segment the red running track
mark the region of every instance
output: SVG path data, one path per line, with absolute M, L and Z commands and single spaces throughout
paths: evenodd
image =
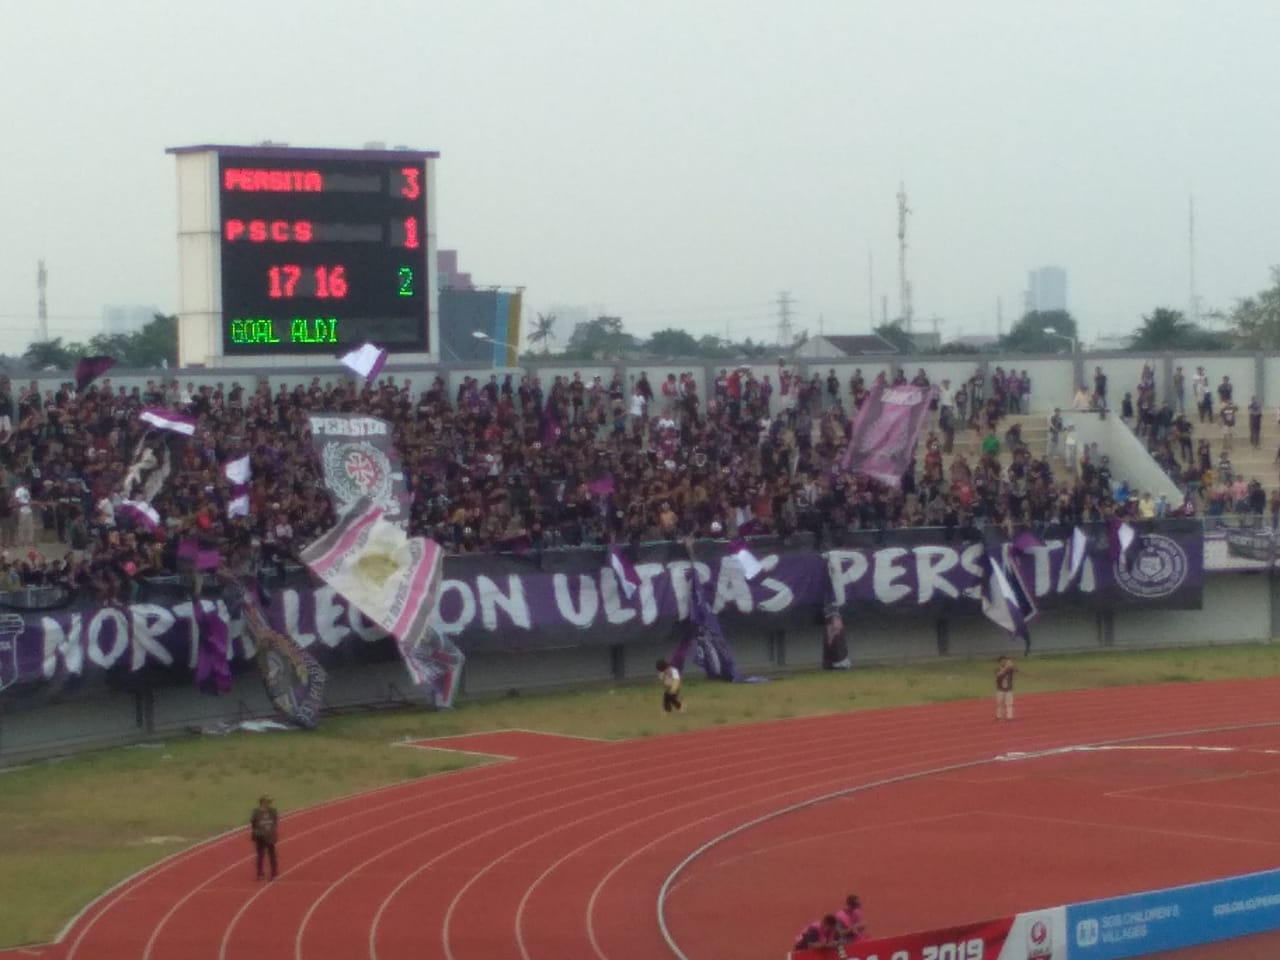
M 913 780 L 931 776 L 938 790 L 960 792 L 956 780 L 982 785 L 1003 755 L 1119 741 L 1248 742 L 1249 736 L 1277 739 L 1279 680 L 1170 685 L 1019 696 L 1019 720 L 996 724 L 987 700 L 828 715 L 612 743 L 509 731 L 428 742 L 430 746 L 513 757 L 504 762 L 388 787 L 297 812 L 285 811 L 280 844 L 283 874 L 276 883 L 255 883 L 245 831 L 237 830 L 176 855 L 121 884 L 85 909 L 53 944 L 0 954 L 0 960 L 37 955 L 55 960 L 310 960 L 470 958 L 649 960 L 666 956 L 720 960 L 729 941 L 736 956 L 779 957 L 802 922 L 791 903 L 813 902 L 815 912 L 857 880 L 857 847 L 834 836 L 826 848 L 785 856 L 750 855 L 770 847 L 798 848 L 854 798 L 890 797 L 867 815 L 919 821 L 937 791 L 908 788 Z M 894 924 L 929 928 L 969 905 L 948 900 L 947 889 L 968 895 L 1000 874 L 996 860 L 978 876 L 970 859 L 949 855 L 971 828 L 955 817 L 956 830 L 935 832 L 930 846 L 912 826 L 916 854 L 929 854 L 930 896 L 918 896 L 920 862 L 885 856 L 875 879 L 883 898 L 895 890 Z M 984 915 L 1063 903 L 1068 886 L 1036 887 L 1033 870 Z M 1004 786 L 1000 813 L 1047 815 L 1043 791 L 1027 793 Z M 1077 853 L 1090 831 L 1060 832 Z M 890 850 L 895 831 L 889 824 L 873 835 Z M 722 865 L 729 855 L 740 857 L 730 885 Z M 797 861 L 834 864 L 829 870 L 793 868 Z M 750 938 L 728 937 L 737 915 Z M 1205 868 L 1235 871 L 1225 857 Z M 1087 889 L 1091 873 L 1086 856 L 1080 886 Z M 1161 875 L 1145 870 L 1135 890 Z

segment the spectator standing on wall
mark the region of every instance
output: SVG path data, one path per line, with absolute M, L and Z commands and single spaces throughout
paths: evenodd
M 1006 654 L 999 658 L 995 675 L 996 689 L 996 720 L 1013 720 L 1014 716 L 1013 707 L 1014 699 L 1013 688 L 1016 669 L 1010 656 Z
M 1213 420 L 1213 401 L 1206 372 L 1204 367 L 1197 367 L 1197 373 L 1193 381 L 1193 396 L 1195 400 L 1199 417 L 1199 422 L 1204 423 Z
M 1232 450 L 1238 407 L 1228 398 L 1221 407 L 1220 414 L 1223 430 L 1223 452 Z
M 1248 408 L 1249 430 L 1250 443 L 1253 448 L 1259 448 L 1261 444 L 1261 432 L 1263 413 L 1262 406 L 1256 396 L 1251 398 Z
M 1172 384 L 1173 398 L 1176 410 L 1178 414 L 1185 413 L 1185 379 L 1182 366 L 1177 366 L 1172 378 Z
M 1107 408 L 1107 377 L 1100 366 L 1095 367 L 1094 382 L 1094 397 L 1096 405 L 1100 410 L 1105 411 Z
M 276 848 L 278 837 L 279 816 L 270 796 L 264 794 L 259 800 L 251 815 L 250 821 L 251 835 L 255 848 L 256 879 L 263 880 L 264 855 L 269 862 L 270 870 L 270 879 L 274 880 L 278 874 L 278 862 Z

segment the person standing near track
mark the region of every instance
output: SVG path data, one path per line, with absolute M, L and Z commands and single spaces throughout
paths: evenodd
M 850 894 L 846 899 L 845 906 L 835 914 L 836 919 L 846 932 L 848 942 L 855 942 L 868 939 L 867 928 L 864 918 L 860 898 L 856 895 Z
M 278 834 L 279 816 L 270 796 L 264 794 L 259 799 L 258 804 L 252 812 L 250 821 L 251 835 L 255 847 L 256 857 L 256 880 L 263 880 L 264 855 L 268 860 L 270 868 L 270 880 L 276 879 L 278 872 L 278 863 L 276 849 Z
M 663 709 L 667 712 L 683 712 L 683 704 L 680 696 L 681 682 L 680 670 L 665 660 L 657 660 L 656 665 L 659 679 L 664 686 L 663 703 Z
M 996 720 L 1014 720 L 1014 697 L 1013 688 L 1016 669 L 1010 656 L 1006 654 L 1001 656 L 998 661 L 995 677 L 996 683 Z

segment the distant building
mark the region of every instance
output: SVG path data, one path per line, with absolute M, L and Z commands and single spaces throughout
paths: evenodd
M 849 357 L 880 356 L 891 356 L 899 353 L 893 344 L 876 333 L 861 335 L 828 335 L 811 337 L 794 351 L 793 356 L 798 359 L 839 359 Z
M 467 290 L 474 289 L 471 274 L 460 272 L 458 250 L 437 250 L 437 281 L 440 289 Z
M 1067 311 L 1067 275 L 1064 269 L 1054 266 L 1046 266 L 1030 271 L 1028 278 L 1028 285 L 1026 293 L 1026 312 Z
M 154 306 L 132 305 L 108 305 L 102 309 L 102 332 L 108 336 L 132 334 L 140 330 L 152 321 L 160 311 Z

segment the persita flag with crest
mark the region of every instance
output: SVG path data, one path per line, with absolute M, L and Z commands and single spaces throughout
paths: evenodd
M 451 706 L 457 677 L 465 659 L 454 643 L 430 627 L 443 565 L 443 550 L 431 539 L 407 536 L 404 531 L 387 520 L 383 510 L 369 499 L 361 499 L 326 533 L 298 554 L 307 567 L 375 624 L 388 632 L 395 640 L 413 683 L 431 690 L 436 707 Z
M 403 529 L 407 529 L 409 516 L 409 496 L 399 457 L 393 447 L 391 425 L 379 418 L 354 414 L 318 414 L 310 417 L 313 446 L 320 461 L 325 485 L 333 499 L 336 511 L 340 516 L 349 513 L 358 500 L 367 499 L 382 510 L 383 519 Z

